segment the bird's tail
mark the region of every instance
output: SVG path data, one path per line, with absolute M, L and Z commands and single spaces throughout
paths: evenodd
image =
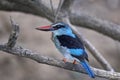
M 95 78 L 95 74 L 94 73 L 91 69 L 87 62 L 84 60 L 82 61 L 81 62 L 82 66 L 83 66 L 91 78 Z

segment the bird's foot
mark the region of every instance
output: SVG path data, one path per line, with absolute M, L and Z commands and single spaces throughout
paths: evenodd
M 63 58 L 63 62 L 66 63 L 67 61 L 67 59 L 65 58 Z
M 73 64 L 77 64 L 77 61 L 75 60 L 74 59 Z

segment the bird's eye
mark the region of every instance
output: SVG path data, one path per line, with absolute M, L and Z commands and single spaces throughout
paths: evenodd
M 62 25 L 57 25 L 53 27 L 53 28 L 57 30 L 58 29 L 66 27 Z
M 60 25 L 58 25 L 57 28 L 59 29 L 60 28 L 64 28 L 66 26 Z
M 58 29 L 62 27 L 60 26 L 59 24 L 57 27 Z

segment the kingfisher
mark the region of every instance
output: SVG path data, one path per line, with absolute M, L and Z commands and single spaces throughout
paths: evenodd
M 81 64 L 83 68 L 84 68 L 91 78 L 95 78 L 95 74 L 94 73 L 90 67 L 88 63 L 89 59 L 88 61 L 88 56 L 85 50 L 84 46 L 82 42 L 78 37 L 73 31 L 69 25 L 63 22 L 59 22 L 55 23 L 49 26 L 38 27 L 36 28 L 37 30 L 46 31 L 51 31 L 52 33 L 52 40 L 56 47 L 64 57 L 63 61 L 66 62 L 67 58 L 68 60 L 72 60 L 74 65 L 75 63 L 76 65 L 76 62 Z

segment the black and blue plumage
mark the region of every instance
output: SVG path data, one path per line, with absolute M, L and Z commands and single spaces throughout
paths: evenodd
M 50 26 L 48 26 L 41 28 L 36 28 L 43 31 L 52 31 L 52 38 L 54 43 L 56 47 L 63 55 L 66 59 L 73 60 L 73 61 L 75 60 L 81 64 L 87 72 L 88 73 L 90 77 L 94 78 L 95 77 L 94 73 L 91 69 L 88 63 L 88 56 L 86 52 L 83 44 L 79 38 L 78 38 L 76 34 L 74 34 L 72 30 L 69 26 L 69 25 L 62 22 L 58 22 L 60 23 L 56 23 Z

